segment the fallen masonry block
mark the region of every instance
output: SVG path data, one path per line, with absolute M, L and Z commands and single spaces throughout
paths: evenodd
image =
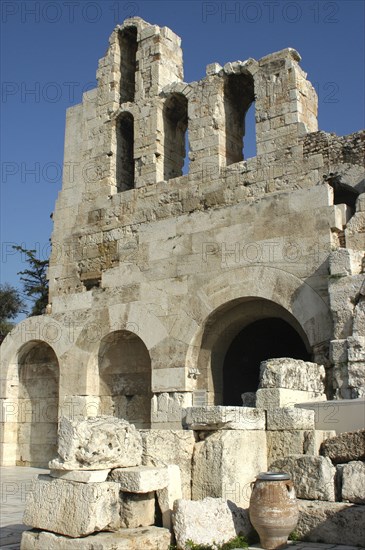
M 226 406 L 205 406 L 201 407 L 190 407 L 186 409 L 186 424 L 190 429 L 197 430 L 216 430 L 220 429 L 233 430 L 265 430 L 265 414 L 263 410 L 250 407 Z
M 165 430 L 153 429 L 151 430 L 140 430 L 142 438 L 143 452 L 142 460 L 144 465 L 153 466 L 166 466 L 170 464 L 178 465 L 181 473 L 182 491 L 183 498 L 191 498 L 191 468 L 192 458 L 195 442 L 194 432 L 191 430 Z
M 326 395 L 321 393 L 297 390 L 281 388 L 263 388 L 256 391 L 256 407 L 262 409 L 266 410 L 284 407 L 292 407 L 296 404 L 311 401 L 326 401 Z
M 119 483 L 121 491 L 133 493 L 149 493 L 149 492 L 164 488 L 168 485 L 168 475 L 167 468 L 163 467 L 139 466 L 113 469 L 110 475 L 110 479 Z
M 332 502 L 298 500 L 299 512 L 299 520 L 295 530 L 301 539 L 312 542 L 318 542 L 330 544 L 350 545 L 364 547 L 365 535 L 365 506 L 358 506 L 351 504 Z
M 335 476 L 336 470 L 329 459 L 320 456 L 300 455 L 293 455 L 277 460 L 270 465 L 270 470 L 277 471 L 284 471 L 289 474 L 294 484 L 297 498 L 306 499 L 330 501 L 335 501 Z
M 266 433 L 267 440 L 268 464 L 270 464 L 276 460 L 294 454 L 298 454 L 319 455 L 320 444 L 326 439 L 335 435 L 335 431 L 309 430 L 288 430 L 282 431 L 276 430 L 272 431 L 268 430 Z
M 164 488 L 157 491 L 158 504 L 161 510 L 163 527 L 168 528 L 171 532 L 172 528 L 172 513 L 174 502 L 179 499 L 182 499 L 182 490 L 180 468 L 176 465 L 167 465 L 168 479 L 168 485 Z
M 220 497 L 229 500 L 242 507 L 248 507 L 251 494 L 251 483 L 259 472 L 267 470 L 266 445 L 266 432 L 259 430 L 224 430 L 212 432 L 205 432 L 205 439 L 196 443 L 194 451 L 192 471 L 192 499 L 197 500 L 202 499 L 208 496 L 213 497 Z
M 357 504 L 365 504 L 365 463 L 361 461 L 352 461 L 343 465 L 342 472 L 342 500 Z
M 191 539 L 195 544 L 210 545 L 214 544 L 218 545 L 227 542 L 238 535 L 239 533 L 246 534 L 250 533 L 251 527 L 246 510 L 236 507 L 233 503 L 229 503 L 225 500 L 221 498 L 212 498 L 208 497 L 203 500 L 199 501 L 177 500 L 174 505 L 173 513 L 172 517 L 175 536 L 178 550 L 185 550 L 187 541 Z
M 119 467 L 126 467 L 140 465 L 142 461 L 142 443 L 140 434 L 133 425 L 122 419 L 110 416 L 100 416 L 78 421 L 74 421 L 61 417 L 58 435 L 58 450 L 59 458 L 52 460 L 49 464 L 50 469 L 59 470 L 74 470 L 83 469 L 88 470 L 107 469 Z
M 84 536 L 101 530 L 116 531 L 120 526 L 119 507 L 119 488 L 117 484 L 112 482 L 94 483 L 82 483 L 53 478 L 47 475 L 39 475 L 38 479 L 32 481 L 32 485 L 27 497 L 23 522 L 31 527 L 54 532 L 72 537 Z
M 313 430 L 315 426 L 315 414 L 313 410 L 309 410 L 291 407 L 283 407 L 285 408 L 268 409 L 267 414 L 267 430 L 278 430 L 282 431 L 287 430 Z
M 120 510 L 121 524 L 120 524 L 122 528 L 134 528 L 150 526 L 154 525 L 155 519 L 155 492 L 150 492 L 146 494 L 130 493 L 121 493 L 121 506 Z
M 106 469 L 102 470 L 50 470 L 49 476 L 68 481 L 73 481 L 83 483 L 91 483 L 102 482 L 106 481 L 109 473 L 111 469 Z
M 169 550 L 171 538 L 170 532 L 166 529 L 155 527 L 147 527 L 149 528 L 130 529 L 126 529 L 113 533 L 103 532 L 87 536 L 83 538 L 75 539 L 47 532 L 31 531 L 25 531 L 22 536 L 21 545 L 21 550 L 118 550 Z
M 342 433 L 334 437 L 323 442 L 321 446 L 320 453 L 323 456 L 330 458 L 334 464 L 344 463 L 352 461 L 365 460 L 365 430 L 357 430 L 359 431 Z
M 315 363 L 308 362 L 301 360 L 289 358 L 276 358 L 261 362 L 260 368 L 260 388 L 283 388 L 310 392 L 314 392 L 320 394 L 325 392 L 324 382 L 325 380 L 325 371 L 324 367 Z

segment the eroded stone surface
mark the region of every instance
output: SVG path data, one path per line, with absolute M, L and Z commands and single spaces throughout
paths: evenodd
M 259 388 L 256 393 L 256 407 L 261 408 L 266 410 L 284 407 L 292 407 L 298 403 L 303 403 L 309 401 L 325 401 L 327 397 L 323 394 L 320 394 L 316 392 L 308 392 L 299 390 L 295 390 L 283 388 Z
M 331 544 L 354 545 L 363 547 L 365 539 L 365 506 L 358 506 L 344 503 L 316 501 L 303 501 L 298 501 L 299 509 L 299 519 L 296 530 L 300 538 L 309 541 Z
M 85 483 L 102 482 L 106 481 L 110 470 L 107 469 L 105 470 L 50 470 L 49 476 L 57 478 L 64 480 Z
M 119 488 L 117 484 L 112 482 L 96 483 L 82 483 L 53 478 L 46 475 L 40 475 L 37 480 L 33 480 L 31 488 L 27 496 L 23 521 L 27 525 L 36 528 L 54 532 L 72 537 L 79 537 L 103 530 L 110 531 L 115 531 L 120 527 L 119 508 Z
M 324 383 L 325 377 L 325 368 L 315 363 L 307 362 L 297 359 L 285 358 L 270 359 L 261 363 L 260 368 L 260 388 L 283 388 L 317 393 L 322 395 L 325 391 Z
M 216 406 L 206 406 L 204 407 L 191 407 L 186 409 L 186 424 L 188 428 L 195 430 L 214 430 L 223 429 L 230 430 L 265 430 L 265 413 L 259 409 L 248 407 Z
M 268 464 L 270 464 L 279 458 L 283 458 L 289 455 L 296 454 L 300 454 L 319 455 L 320 444 L 327 438 L 335 436 L 335 432 L 318 430 L 288 430 L 282 431 L 278 430 L 272 431 L 266 431 L 267 441 Z
M 365 430 L 358 430 L 360 431 L 343 433 L 327 440 L 322 443 L 320 453 L 324 456 L 330 458 L 333 463 L 336 464 L 360 460 L 365 460 Z
M 120 507 L 121 525 L 122 528 L 136 528 L 154 525 L 155 517 L 155 495 L 153 491 L 145 494 L 123 493 L 121 495 L 121 509 Z
M 170 531 L 172 528 L 172 513 L 174 502 L 179 499 L 182 499 L 182 489 L 180 469 L 177 465 L 167 465 L 168 483 L 166 487 L 157 491 L 157 495 L 158 503 L 162 516 L 163 527 L 168 528 Z
M 335 474 L 336 470 L 329 459 L 320 456 L 298 455 L 293 455 L 277 460 L 271 464 L 270 470 L 277 471 L 284 471 L 290 474 L 294 484 L 297 497 L 302 499 L 306 499 L 330 501 L 335 501 Z
M 155 527 L 147 527 L 149 528 L 129 529 L 124 529 L 116 533 L 99 533 L 78 539 L 73 539 L 47 532 L 31 531 L 24 532 L 22 536 L 21 550 L 124 550 L 169 550 L 171 536 L 170 532 L 166 529 Z
M 58 435 L 58 450 L 59 458 L 51 461 L 49 465 L 51 469 L 75 470 L 80 469 L 93 470 L 141 465 L 142 449 L 141 436 L 134 426 L 124 420 L 109 416 L 102 416 L 78 421 L 74 421 L 61 417 Z
M 242 509 L 240 509 L 221 498 L 212 498 L 208 497 L 203 500 L 197 501 L 177 500 L 174 505 L 173 514 L 173 524 L 178 550 L 184 550 L 186 547 L 186 541 L 191 540 L 196 544 L 208 545 L 221 544 L 228 541 L 236 536 L 240 532 L 246 534 L 251 530 L 246 511 Z

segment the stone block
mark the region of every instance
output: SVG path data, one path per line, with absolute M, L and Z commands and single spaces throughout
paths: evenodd
M 154 524 L 155 520 L 155 492 L 150 492 L 145 494 L 127 493 L 121 492 L 121 507 L 120 511 L 121 525 L 122 528 L 134 528 L 150 526 Z
M 102 532 L 78 539 L 74 539 L 48 532 L 40 531 L 25 531 L 22 536 L 21 545 L 21 550 L 118 550 L 169 550 L 171 539 L 171 533 L 166 529 L 155 527 L 146 527 L 148 528 L 128 529 L 124 529 L 115 533 Z
M 185 550 L 187 541 L 192 540 L 195 544 L 208 545 L 220 545 L 236 537 L 239 533 L 248 534 L 251 528 L 248 518 L 247 511 L 240 508 L 222 498 L 212 498 L 208 497 L 203 500 L 195 501 L 181 500 L 177 500 L 174 505 L 173 514 L 173 526 L 178 550 Z
M 118 468 L 113 470 L 110 475 L 111 480 L 119 483 L 121 491 L 133 493 L 149 493 L 149 492 L 164 488 L 168 485 L 168 475 L 167 468 L 163 467 L 139 466 L 134 467 L 124 468 Z
M 267 412 L 267 430 L 278 430 L 282 431 L 287 430 L 310 430 L 314 429 L 315 412 L 311 410 L 289 407 L 283 407 L 285 408 L 269 409 Z
M 58 451 L 59 457 L 50 462 L 49 467 L 56 470 L 92 470 L 134 466 L 142 464 L 142 449 L 141 436 L 134 426 L 126 421 L 112 416 L 101 416 L 78 421 L 74 421 L 61 417 L 58 434 Z
M 172 531 L 172 514 L 174 502 L 179 499 L 182 499 L 182 492 L 180 468 L 176 465 L 167 465 L 168 483 L 166 487 L 157 491 L 157 497 L 160 510 L 161 510 L 163 527 L 164 527 Z
M 301 499 L 306 499 L 330 501 L 335 501 L 335 476 L 336 470 L 329 459 L 320 456 L 300 455 L 292 455 L 281 459 L 277 460 L 271 464 L 270 470 L 287 472 L 290 476 L 294 484 L 297 497 Z
M 181 473 L 182 487 L 183 498 L 191 498 L 191 473 L 192 459 L 195 441 L 194 432 L 189 430 L 151 430 L 140 430 L 142 441 L 143 450 L 142 461 L 143 465 L 152 466 L 166 466 L 172 464 L 178 465 Z
M 358 506 L 344 503 L 316 501 L 299 501 L 299 520 L 296 529 L 300 539 L 312 542 L 317 542 L 349 546 L 350 545 L 363 547 L 365 539 L 365 506 Z
M 98 483 L 106 481 L 110 471 L 108 468 L 104 470 L 76 470 L 72 471 L 68 470 L 50 470 L 49 475 L 52 477 L 68 481 L 71 481 L 83 483 Z
M 343 465 L 342 472 L 342 500 L 345 501 L 357 504 L 365 504 L 365 463 L 361 461 L 352 461 Z
M 263 361 L 260 366 L 260 388 L 283 388 L 302 391 L 312 392 L 320 394 L 324 393 L 325 368 L 317 364 L 300 360 L 288 358 L 277 358 Z
M 276 460 L 294 454 L 299 454 L 318 455 L 319 453 L 320 446 L 323 440 L 334 436 L 335 432 L 316 430 L 303 430 L 269 431 L 266 432 L 267 440 L 268 465 Z
M 342 433 L 323 442 L 320 449 L 320 454 L 331 459 L 334 464 L 345 463 L 352 461 L 365 460 L 365 430 L 357 430 L 359 431 Z
M 310 401 L 326 401 L 326 396 L 323 394 L 319 394 L 315 392 L 311 392 L 281 388 L 263 388 L 256 391 L 256 407 L 267 410 L 270 409 L 284 407 L 291 407 L 298 403 L 302 403 Z
M 232 501 L 243 508 L 248 506 L 251 493 L 251 483 L 258 473 L 267 469 L 266 448 L 266 435 L 264 431 L 225 430 L 213 432 L 205 432 L 205 439 L 195 444 L 192 473 L 192 499 L 197 500 L 207 497 L 221 497 Z
M 73 537 L 81 537 L 101 530 L 115 531 L 120 527 L 119 508 L 119 488 L 117 484 L 111 482 L 97 483 L 81 483 L 53 478 L 47 475 L 40 475 L 37 480 L 33 480 L 26 502 L 23 520 L 25 524 L 35 528 L 42 529 Z
M 186 425 L 191 429 L 198 430 L 265 430 L 265 414 L 263 410 L 249 407 L 221 406 L 204 406 L 202 407 L 190 407 L 186 409 Z

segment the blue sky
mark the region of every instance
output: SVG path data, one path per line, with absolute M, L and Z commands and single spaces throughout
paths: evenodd
M 1 281 L 20 286 L 17 272 L 25 268 L 24 260 L 10 248 L 12 244 L 21 244 L 27 248 L 35 248 L 41 258 L 48 256 L 52 223 L 50 216 L 61 185 L 65 112 L 68 107 L 81 101 L 82 92 L 95 86 L 95 75 L 98 59 L 104 55 L 112 29 L 127 17 L 137 15 L 151 23 L 169 27 L 181 37 L 184 56 L 185 81 L 193 81 L 204 77 L 206 64 L 213 63 L 257 58 L 289 46 L 297 49 L 302 57 L 301 65 L 316 88 L 319 98 L 319 129 L 344 135 L 364 128 L 364 2 L 360 0 L 300 0 L 292 1 L 270 0 L 232 2 L 172 1 L 85 1 L 81 0 L 35 1 L 2 1 L 1 8 L 1 74 L 2 86 L 1 109 Z

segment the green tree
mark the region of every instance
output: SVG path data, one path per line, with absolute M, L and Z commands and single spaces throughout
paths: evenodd
M 24 304 L 17 289 L 6 282 L 5 284 L 0 285 L 0 343 L 2 342 L 6 335 L 10 332 L 14 325 L 11 321 L 13 319 L 20 313 L 24 313 Z
M 20 246 L 14 246 L 13 248 L 24 255 L 29 268 L 19 272 L 18 275 L 21 275 L 20 279 L 23 283 L 24 293 L 26 295 L 34 302 L 29 316 L 39 315 L 43 314 L 48 303 L 48 289 L 47 270 L 49 263 L 49 259 L 41 260 L 36 257 L 36 250 L 27 250 Z

